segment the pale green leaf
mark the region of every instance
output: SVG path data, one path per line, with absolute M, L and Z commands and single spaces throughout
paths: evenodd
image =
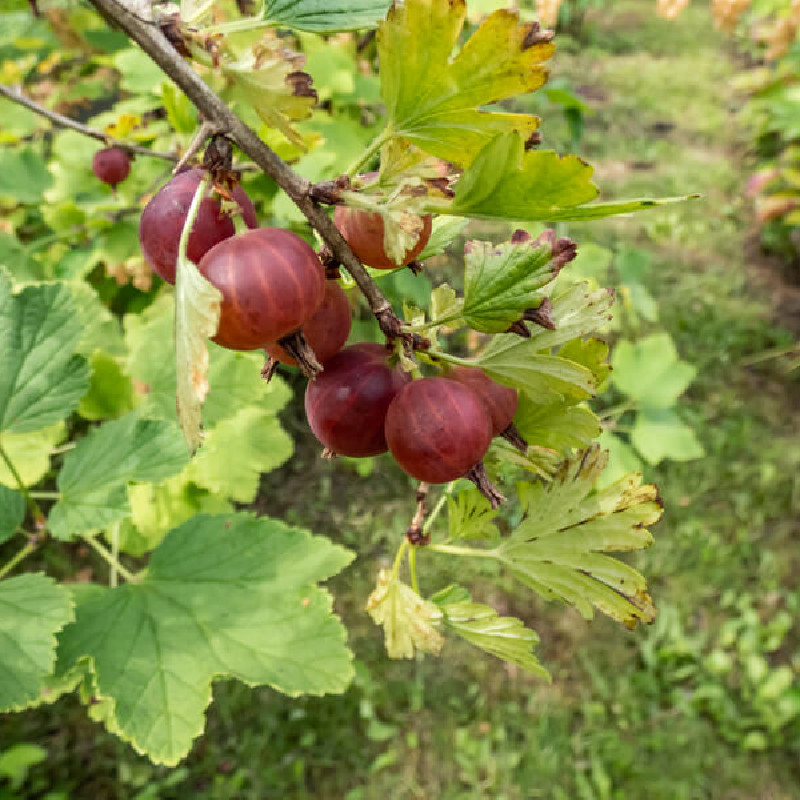
M 661 518 L 662 510 L 655 486 L 641 485 L 641 475 L 630 475 L 594 494 L 592 490 L 607 461 L 605 454 L 596 447 L 565 463 L 552 483 L 533 485 L 525 498 L 526 518 L 496 550 L 497 558 L 509 568 L 516 578 L 546 598 L 559 598 L 573 605 L 588 619 L 592 616 L 594 607 L 627 625 L 652 621 L 655 613 L 644 579 L 635 569 L 606 553 L 639 549 L 653 543 L 647 527 Z
M 186 471 L 158 484 L 150 483 L 133 484 L 128 486 L 128 498 L 131 510 L 131 518 L 120 523 L 119 540 L 120 549 L 133 555 L 140 556 L 156 547 L 170 530 L 197 514 L 210 514 L 227 513 L 234 510 L 232 505 L 226 498 L 194 484 L 187 478 Z
M 52 449 L 66 437 L 66 426 L 62 421 L 41 430 L 21 434 L 3 433 L 0 437 L 0 443 L 26 487 L 32 486 L 40 482 L 50 468 L 50 457 Z M 17 485 L 15 478 L 4 461 L 0 458 L 0 483 L 13 487 Z
M 6 269 L 15 282 L 37 281 L 44 279 L 44 272 L 42 267 L 33 257 L 26 246 L 21 243 L 14 235 L 0 231 L 0 268 Z
M 431 320 L 439 322 L 446 320 L 451 321 L 451 326 L 455 324 L 460 318 L 463 305 L 462 301 L 458 298 L 454 289 L 445 283 L 436 288 L 431 292 L 430 311 Z
M 140 582 L 97 591 L 78 599 L 76 621 L 60 635 L 58 671 L 63 672 L 82 659 L 88 659 L 93 675 L 93 693 L 100 702 L 104 723 L 156 763 L 174 765 L 185 756 L 204 725 L 204 712 L 211 700 L 211 680 L 231 676 L 251 685 L 266 685 L 291 696 L 343 692 L 353 675 L 351 655 L 345 644 L 345 630 L 331 611 L 331 596 L 314 584 L 339 572 L 353 556 L 341 547 L 276 520 L 237 515 L 197 516 L 170 532 L 151 557 L 146 577 Z
M 386 650 L 390 658 L 413 658 L 416 652 L 439 654 L 444 640 L 437 628 L 442 618 L 442 613 L 435 604 L 419 596 L 412 588 L 392 577 L 389 570 L 381 569 L 378 575 L 376 587 L 368 599 L 366 607 L 374 622 L 384 628 Z
M 510 131 L 526 140 L 538 125 L 538 119 L 530 115 L 480 111 L 480 107 L 536 90 L 545 82 L 548 72 L 541 66 L 554 52 L 553 44 L 535 44 L 529 41 L 532 30 L 530 24 L 520 24 L 518 14 L 504 10 L 498 11 L 485 20 L 460 51 L 451 58 L 465 19 L 465 0 L 409 0 L 393 6 L 386 21 L 379 26 L 378 39 L 382 95 L 386 108 L 389 132 L 438 157 L 462 165 L 469 165 L 481 149 L 498 134 Z
M 287 461 L 293 453 L 293 441 L 281 426 L 276 416 L 267 410 L 252 406 L 243 408 L 234 416 L 217 424 L 206 436 L 203 444 L 186 471 L 187 478 L 210 491 L 243 503 L 252 502 L 258 490 L 260 475 L 275 469 Z
M 202 406 L 209 389 L 208 374 L 209 358 L 206 340 L 216 334 L 220 320 L 222 293 L 201 275 L 197 267 L 186 257 L 185 242 L 188 238 L 185 225 L 181 237 L 181 244 L 176 271 L 175 294 L 175 349 L 177 393 L 176 400 L 179 423 L 191 452 L 195 451 L 202 443 Z M 207 183 L 201 180 L 187 215 L 187 220 L 194 220 L 200 203 L 207 189 Z
M 384 18 L 392 0 L 266 0 L 264 15 L 266 21 L 271 24 L 317 33 L 352 30 L 373 27 Z
M 558 352 L 561 356 L 589 368 L 594 374 L 598 384 L 598 390 L 603 391 L 612 367 L 607 362 L 609 347 L 605 341 L 597 338 L 582 339 L 576 338 L 564 344 Z
M 539 150 L 525 152 L 521 136 L 513 132 L 497 136 L 482 149 L 456 185 L 453 203 L 432 203 L 431 209 L 437 208 L 443 213 L 490 219 L 560 221 L 597 219 L 617 214 L 628 213 L 688 199 L 684 197 L 653 200 L 636 200 L 585 205 L 597 196 L 599 190 L 591 180 L 592 168 L 576 155 L 560 156 L 553 151 Z
M 0 581 L 0 711 L 18 710 L 37 700 L 42 690 L 45 679 L 52 673 L 56 658 L 56 635 L 73 617 L 73 607 L 68 590 L 43 574 L 25 574 Z
M 5 147 L 0 150 L 0 197 L 14 200 L 20 203 L 34 204 L 41 202 L 43 194 L 52 183 L 52 178 L 47 169 L 45 160 L 31 147 L 16 149 Z
M 487 463 L 494 461 L 515 465 L 529 472 L 546 481 L 551 480 L 562 461 L 562 456 L 557 451 L 536 445 L 529 445 L 524 453 L 505 439 L 499 437 L 493 440 L 492 446 L 485 457 Z
M 642 462 L 637 455 L 634 449 L 619 436 L 608 430 L 604 430 L 598 440 L 599 446 L 608 453 L 608 464 L 598 479 L 597 487 L 602 488 L 615 482 L 630 473 L 641 473 L 643 468 Z
M 679 418 L 673 409 L 660 409 L 646 408 L 637 413 L 630 441 L 649 464 L 657 464 L 666 459 L 681 461 L 687 461 L 702 457 L 705 452 L 694 431 Z
M 443 215 L 437 215 L 432 222 L 432 231 L 426 246 L 416 259 L 422 261 L 440 254 L 462 233 L 468 224 L 468 220 L 457 217 L 450 217 Z
M 18 491 L 0 484 L 0 544 L 14 536 L 24 520 L 26 505 L 23 495 Z
M 169 420 L 175 419 L 176 371 L 170 359 L 163 357 L 165 341 L 171 340 L 173 325 L 173 298 L 165 294 L 142 314 L 125 316 L 126 341 L 130 353 L 126 370 L 134 380 L 143 397 L 142 411 L 146 414 Z M 257 352 L 236 352 L 208 343 L 210 390 L 203 409 L 205 426 L 208 430 L 221 420 L 230 418 L 246 405 L 252 405 L 276 413 L 284 407 L 291 397 L 291 392 L 284 380 L 276 376 L 267 384 L 260 376 L 264 355 Z
M 634 342 L 623 340 L 615 348 L 612 357 L 612 382 L 621 391 L 643 407 L 662 409 L 672 407 L 692 382 L 696 374 L 696 367 L 680 360 L 674 342 L 668 333 L 662 331 Z
M 488 242 L 471 241 L 467 243 L 465 259 L 465 279 L 463 316 L 468 326 L 476 330 L 489 333 L 500 333 L 505 331 L 529 309 L 538 308 L 543 298 L 539 291 L 556 277 L 559 268 L 554 266 L 552 259 L 552 247 L 548 244 L 538 244 L 534 241 L 494 245 Z
M 17 295 L 12 294 L 10 284 L 5 274 L 0 272 L 0 430 L 21 433 L 49 426 L 62 419 L 74 410 L 89 384 L 89 369 L 83 358 L 73 354 L 83 332 L 69 287 L 63 284 L 29 286 Z
M 532 648 L 538 643 L 539 639 L 535 632 L 525 627 L 524 623 L 517 618 L 500 616 L 497 611 L 487 605 L 473 602 L 467 593 L 466 599 L 459 598 L 462 593 L 452 591 L 452 586 L 431 598 L 439 607 L 443 613 L 445 626 L 475 646 L 504 661 L 514 664 L 530 673 L 549 680 L 549 674 L 532 652 Z
M 188 461 L 188 455 L 176 424 L 164 421 L 143 419 L 135 412 L 120 419 L 106 423 L 92 431 L 67 454 L 57 480 L 60 498 L 50 513 L 48 524 L 52 534 L 62 539 L 84 531 L 101 529 L 130 514 L 126 491 L 128 482 L 158 481 L 180 471 Z
M 514 423 L 520 433 L 529 444 L 547 448 L 563 453 L 573 448 L 585 449 L 601 434 L 601 426 L 597 417 L 591 410 L 583 406 L 575 406 L 568 402 L 544 405 L 533 401 L 525 394 L 520 394 Z
M 88 392 L 81 400 L 77 412 L 86 419 L 93 420 L 116 418 L 133 410 L 137 399 L 134 394 L 130 379 L 124 374 L 117 360 L 106 352 L 98 350 L 90 358 L 92 373 Z
M 499 531 L 493 521 L 497 516 L 498 512 L 492 509 L 488 500 L 475 488 L 469 488 L 458 493 L 454 498 L 451 494 L 447 499 L 449 539 L 488 539 L 495 538 L 499 535 Z

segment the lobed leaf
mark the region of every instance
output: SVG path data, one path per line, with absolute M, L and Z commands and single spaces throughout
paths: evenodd
M 73 606 L 68 590 L 43 574 L 25 574 L 0 581 L 0 711 L 19 710 L 35 702 L 41 693 L 47 678 L 52 673 L 56 658 L 56 634 L 73 619 Z
M 492 509 L 488 500 L 475 488 L 469 488 L 458 493 L 454 498 L 451 494 L 447 499 L 449 539 L 492 539 L 498 537 L 499 531 L 492 521 L 497 517 L 498 512 Z
M 560 268 L 552 261 L 552 247 L 547 244 L 538 244 L 534 242 L 504 243 L 496 246 L 488 242 L 469 241 L 465 253 L 465 279 L 463 317 L 470 328 L 487 333 L 503 333 L 522 316 L 524 311 L 538 307 L 543 298 L 539 291 L 555 278 Z
M 197 516 L 170 532 L 152 555 L 146 577 L 141 582 L 93 592 L 78 598 L 76 620 L 61 633 L 58 655 L 58 672 L 63 673 L 82 660 L 88 661 L 93 676 L 91 691 L 98 702 L 96 713 L 108 727 L 158 764 L 174 765 L 185 756 L 204 726 L 204 712 L 211 700 L 211 681 L 220 677 L 233 677 L 251 685 L 266 685 L 291 696 L 303 694 L 319 695 L 344 691 L 353 674 L 352 657 L 345 644 L 345 630 L 331 610 L 331 597 L 315 585 L 340 571 L 352 558 L 350 551 L 272 519 L 232 514 L 216 516 Z
M 546 81 L 547 71 L 540 65 L 555 52 L 552 44 L 535 42 L 533 24 L 520 24 L 517 13 L 505 10 L 497 11 L 488 17 L 455 56 L 450 59 L 465 20 L 466 8 L 464 0 L 408 0 L 392 7 L 385 22 L 379 26 L 378 37 L 382 96 L 386 107 L 389 132 L 438 157 L 462 165 L 470 164 L 481 149 L 498 134 L 510 131 L 526 140 L 538 126 L 539 119 L 530 115 L 480 111 L 480 107 L 538 89 Z
M 6 274 L 0 272 L 0 431 L 23 433 L 53 425 L 72 412 L 89 386 L 89 369 L 84 359 L 74 354 L 82 335 L 82 325 L 70 289 L 65 283 L 29 286 L 16 295 L 12 294 L 11 284 Z
M 442 613 L 435 604 L 421 597 L 412 588 L 392 577 L 389 570 L 381 569 L 378 575 L 377 586 L 368 599 L 366 608 L 375 623 L 384 628 L 386 650 L 390 658 L 413 658 L 417 651 L 438 654 L 444 641 L 436 626 L 441 621 Z
M 638 549 L 653 543 L 647 527 L 660 519 L 663 509 L 654 486 L 641 485 L 641 475 L 629 475 L 595 493 L 591 492 L 607 461 L 607 455 L 595 447 L 578 457 L 565 462 L 556 478 L 548 485 L 532 484 L 522 499 L 527 512 L 522 522 L 497 549 L 497 557 L 511 569 L 514 576 L 546 598 L 559 598 L 575 606 L 585 617 L 590 618 L 594 607 L 631 627 L 638 621 L 651 622 L 655 616 L 655 610 L 646 589 L 645 579 L 633 568 L 605 553 Z
M 530 673 L 549 680 L 549 674 L 534 655 L 531 648 L 539 642 L 537 634 L 517 618 L 500 616 L 497 611 L 487 605 L 473 602 L 468 592 L 457 587 L 449 587 L 435 595 L 432 599 L 442 611 L 445 626 L 472 644 L 506 662 L 514 664 Z
M 562 454 L 573 448 L 585 449 L 601 434 L 601 426 L 599 420 L 589 408 L 573 405 L 570 398 L 565 398 L 561 403 L 547 404 L 536 403 L 525 394 L 521 394 L 518 399 L 518 405 L 514 423 L 520 433 L 530 444 L 552 449 Z
M 631 442 L 648 463 L 656 465 L 666 458 L 678 461 L 687 461 L 702 457 L 705 452 L 694 431 L 680 419 L 673 409 L 661 409 L 645 408 L 637 413 L 631 436 Z
M 158 481 L 180 471 L 188 461 L 188 455 L 177 426 L 166 421 L 142 419 L 137 413 L 131 413 L 120 419 L 106 423 L 92 431 L 67 454 L 57 480 L 60 498 L 50 512 L 48 526 L 55 537 L 67 538 L 78 533 L 103 528 L 131 514 L 126 492 L 127 483 L 139 481 Z

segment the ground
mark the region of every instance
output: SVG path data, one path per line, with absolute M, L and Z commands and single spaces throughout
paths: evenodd
M 295 402 L 284 420 L 298 440 L 298 455 L 286 468 L 265 477 L 259 506 L 359 549 L 359 563 L 331 584 L 357 656 L 357 681 L 344 697 L 294 700 L 231 683 L 217 685 L 206 734 L 177 772 L 157 769 L 88 721 L 73 697 L 48 710 L 20 715 L 0 731 L 0 750 L 14 739 L 46 744 L 52 756 L 31 774 L 39 798 L 49 789 L 76 798 L 423 798 L 694 800 L 787 800 L 800 797 L 800 724 L 775 722 L 777 703 L 798 702 L 800 658 L 796 628 L 762 658 L 748 643 L 768 637 L 779 611 L 797 614 L 799 557 L 795 542 L 800 496 L 796 435 L 800 422 L 798 376 L 784 372 L 779 359 L 748 364 L 755 354 L 791 342 L 800 305 L 791 268 L 762 255 L 743 188 L 753 162 L 730 80 L 742 63 L 729 40 L 713 30 L 706 4 L 694 4 L 674 23 L 657 19 L 652 0 L 624 0 L 591 15 L 580 39 L 563 38 L 552 73 L 568 80 L 593 108 L 579 152 L 593 165 L 605 198 L 700 193 L 699 200 L 623 219 L 569 227 L 570 236 L 612 248 L 638 246 L 654 255 L 645 283 L 660 305 L 660 324 L 675 338 L 682 358 L 698 366 L 698 376 L 681 408 L 708 451 L 705 459 L 648 470 L 647 478 L 659 484 L 667 509 L 651 549 L 633 561 L 649 578 L 660 616 L 651 628 L 632 633 L 601 618 L 587 623 L 572 611 L 513 595 L 507 600 L 476 580 L 476 595 L 526 619 L 541 635 L 540 657 L 554 675 L 548 685 L 457 644 L 446 646 L 443 658 L 391 663 L 362 607 L 377 568 L 389 559 L 412 513 L 411 484 L 388 466 L 362 478 L 350 466 L 320 461 Z M 774 696 L 759 692 L 753 672 L 763 664 L 771 675 L 784 665 L 794 671 L 794 687 Z M 565 150 L 568 131 L 552 106 L 543 121 L 545 143 Z M 308 503 L 291 502 L 301 490 Z

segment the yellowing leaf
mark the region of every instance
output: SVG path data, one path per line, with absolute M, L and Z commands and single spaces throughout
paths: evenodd
M 389 570 L 381 569 L 378 576 L 377 586 L 368 599 L 366 608 L 373 620 L 384 628 L 386 650 L 390 658 L 413 658 L 416 651 L 438 654 L 441 649 L 444 640 L 435 626 L 442 618 L 442 612 L 435 604 L 422 598 L 408 586 L 393 578 Z
M 240 87 L 249 102 L 262 120 L 270 126 L 279 129 L 292 143 L 304 149 L 304 138 L 291 126 L 290 122 L 308 118 L 317 100 L 316 92 L 311 88 L 311 77 L 300 70 L 305 62 L 304 56 L 286 48 L 284 43 L 270 30 L 258 43 L 239 52 L 233 57 L 223 59 L 222 71 Z
M 177 369 L 177 408 L 180 425 L 191 451 L 195 451 L 201 444 L 202 406 L 209 389 L 208 376 L 208 351 L 206 339 L 214 335 L 218 328 L 222 295 L 218 290 L 202 276 L 195 265 L 185 256 L 186 248 L 182 240 L 176 272 L 175 294 L 176 298 L 175 327 L 175 342 Z M 187 222 L 194 221 L 198 207 L 208 185 L 203 180 L 198 188 L 187 216 Z M 187 239 L 191 224 L 186 224 L 181 239 Z
M 521 24 L 516 13 L 502 9 L 489 16 L 452 61 L 451 55 L 463 26 L 466 12 L 465 0 L 408 0 L 404 4 L 392 6 L 386 21 L 380 25 L 378 35 L 382 95 L 386 106 L 389 135 L 404 138 L 425 151 L 451 162 L 468 165 L 482 148 L 498 134 L 515 131 L 526 140 L 538 126 L 538 118 L 529 115 L 479 111 L 480 107 L 538 89 L 546 81 L 547 71 L 540 65 L 555 52 L 552 44 L 538 42 L 533 23 Z

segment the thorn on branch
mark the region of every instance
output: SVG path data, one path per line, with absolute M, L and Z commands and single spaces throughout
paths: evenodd
M 468 479 L 474 483 L 480 492 L 490 503 L 492 509 L 497 509 L 502 502 L 506 501 L 505 497 L 494 485 L 489 479 L 482 462 L 478 462 L 464 477 Z
M 303 375 L 310 380 L 313 380 L 319 373 L 323 371 L 323 367 L 300 329 L 290 334 L 277 340 L 277 344 L 281 346 L 287 354 L 291 356 L 296 362 Z
M 276 371 L 279 363 L 275 358 L 268 354 L 266 354 L 266 359 L 261 371 L 261 377 L 265 382 L 269 383 Z

